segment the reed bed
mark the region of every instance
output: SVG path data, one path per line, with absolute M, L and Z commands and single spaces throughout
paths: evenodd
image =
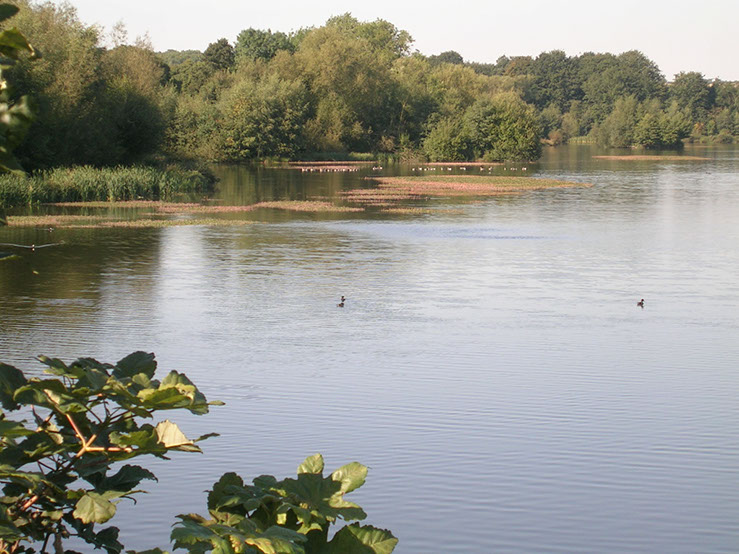
M 695 156 L 669 155 L 599 155 L 591 157 L 594 159 L 615 160 L 622 161 L 706 161 L 712 158 Z
M 209 177 L 197 171 L 173 167 L 165 169 L 141 166 L 105 168 L 95 168 L 87 166 L 69 168 L 60 168 L 39 172 L 26 176 L 11 174 L 0 175 L 0 208 L 43 203 L 120 201 L 143 200 L 168 200 L 179 194 L 201 193 L 211 189 L 213 182 Z

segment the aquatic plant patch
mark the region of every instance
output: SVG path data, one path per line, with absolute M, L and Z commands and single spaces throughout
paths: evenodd
M 201 193 L 212 190 L 213 180 L 201 172 L 176 167 L 163 169 L 143 166 L 121 166 L 113 168 L 95 168 L 88 165 L 69 168 L 58 168 L 29 175 L 7 174 L 0 175 L 0 207 L 8 207 L 46 203 L 105 201 L 168 200 L 178 195 Z
M 599 155 L 591 157 L 594 159 L 611 160 L 626 161 L 703 161 L 710 160 L 711 158 L 695 156 L 667 155 Z
M 292 211 L 305 212 L 361 212 L 364 208 L 357 207 L 336 205 L 329 202 L 307 201 L 272 201 L 270 202 L 263 202 L 253 205 L 254 208 L 267 208 Z
M 380 189 L 387 189 L 412 195 L 437 196 L 494 196 L 521 192 L 526 191 L 573 187 L 588 187 L 593 185 L 578 182 L 522 177 L 491 176 L 485 175 L 453 175 L 447 176 L 436 175 L 432 176 L 386 177 L 367 177 L 379 184 Z

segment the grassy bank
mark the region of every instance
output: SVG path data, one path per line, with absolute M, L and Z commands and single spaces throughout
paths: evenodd
M 139 200 L 169 200 L 177 195 L 199 193 L 212 189 L 214 178 L 200 171 L 177 167 L 159 168 L 140 166 L 105 168 L 95 168 L 88 166 L 60 168 L 24 176 L 9 174 L 0 175 L 0 209 L 41 203 Z

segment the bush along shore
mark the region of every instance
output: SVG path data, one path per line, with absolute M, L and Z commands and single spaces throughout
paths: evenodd
M 161 168 L 145 166 L 121 166 L 109 168 L 95 168 L 88 165 L 68 168 L 58 168 L 46 171 L 36 172 L 30 175 L 4 174 L 0 175 L 0 209 L 33 204 L 61 202 L 117 201 L 134 200 L 170 200 L 179 195 L 198 194 L 212 190 L 216 179 L 205 171 L 176 166 Z

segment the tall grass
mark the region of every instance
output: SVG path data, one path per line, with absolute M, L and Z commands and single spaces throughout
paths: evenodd
M 140 166 L 121 166 L 110 168 L 95 168 L 88 165 L 70 168 L 60 168 L 39 172 L 26 176 L 11 174 L 0 175 L 0 207 L 9 207 L 42 203 L 65 202 L 147 200 L 170 200 L 176 194 L 200 193 L 210 189 L 214 179 L 198 171 L 174 167 L 164 169 Z

